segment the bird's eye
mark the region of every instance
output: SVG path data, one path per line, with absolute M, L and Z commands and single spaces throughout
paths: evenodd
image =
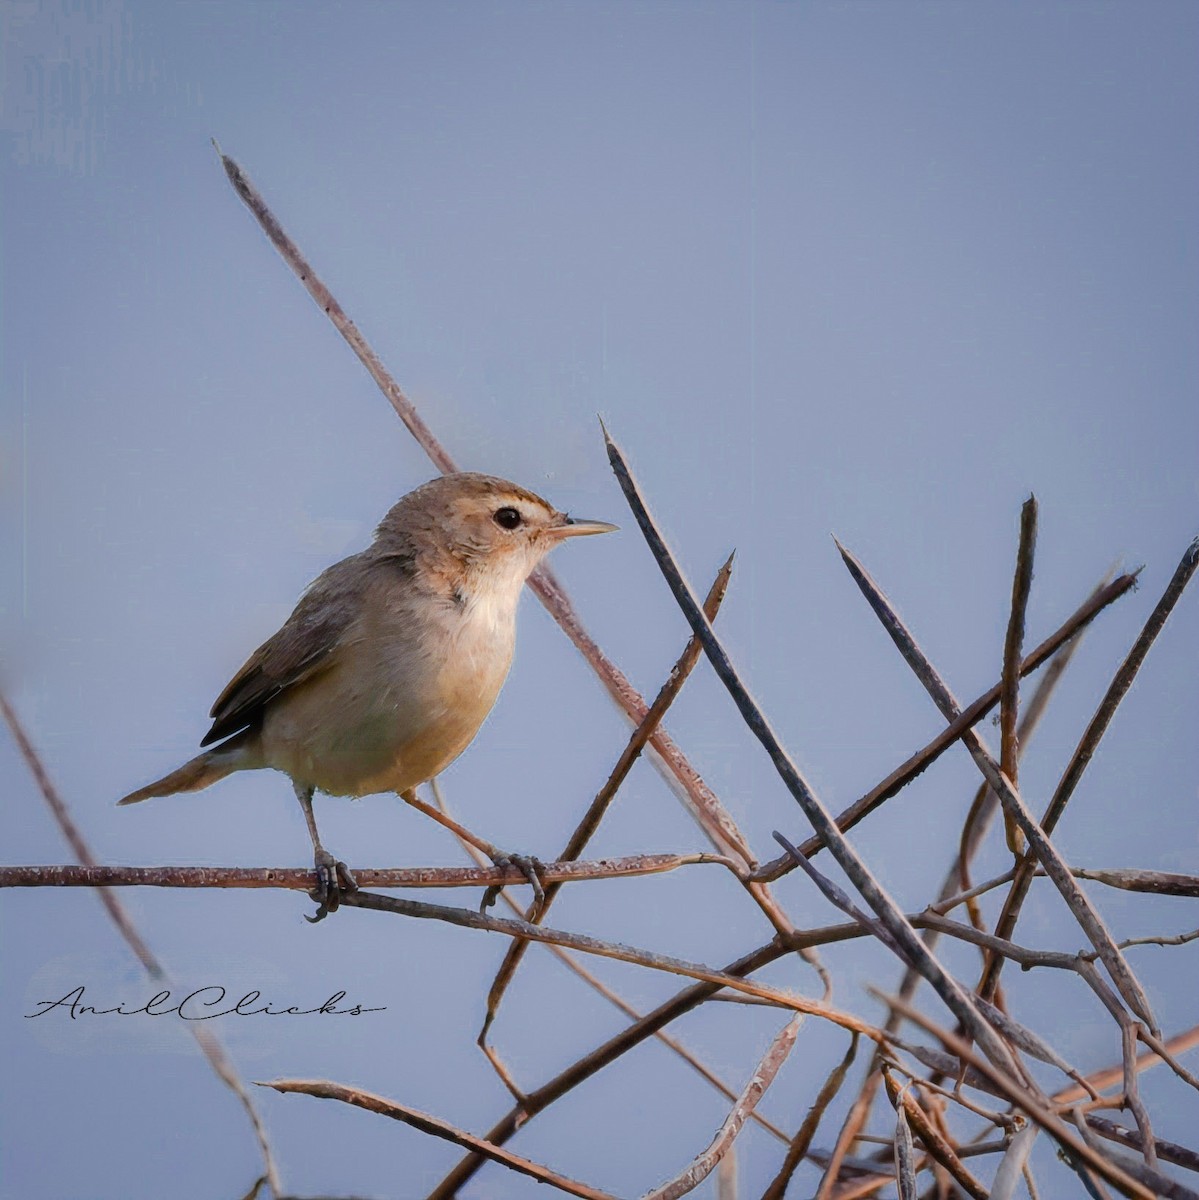
M 497 510 L 493 515 L 494 521 L 503 528 L 507 530 L 513 530 L 522 524 L 522 517 L 518 510 L 512 507 L 505 506 Z

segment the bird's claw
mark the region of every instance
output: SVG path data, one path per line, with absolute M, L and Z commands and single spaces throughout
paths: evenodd
M 355 878 L 345 863 L 337 859 L 322 848 L 313 857 L 318 886 L 309 894 L 319 905 L 316 915 L 304 918 L 310 923 L 317 923 L 339 908 L 342 891 L 356 891 L 358 886 Z
M 500 853 L 492 856 L 492 861 L 497 868 L 504 869 L 511 866 L 517 867 L 526 878 L 533 890 L 535 903 L 542 903 L 545 895 L 541 875 L 545 869 L 544 864 L 535 856 L 512 853 Z M 497 900 L 503 885 L 492 885 L 484 892 L 479 911 L 484 914 Z

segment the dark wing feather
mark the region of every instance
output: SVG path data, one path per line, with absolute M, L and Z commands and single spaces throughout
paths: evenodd
M 330 654 L 359 615 L 364 588 L 365 555 L 356 555 L 329 568 L 311 585 L 281 629 L 253 653 L 217 699 L 210 713 L 214 723 L 200 744 L 206 746 L 258 723 L 267 704 L 284 691 L 328 667 Z

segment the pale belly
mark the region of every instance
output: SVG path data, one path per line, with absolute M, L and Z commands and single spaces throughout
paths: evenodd
M 263 764 L 283 771 L 297 783 L 332 795 L 352 796 L 405 791 L 439 774 L 468 747 L 497 699 L 511 661 L 511 641 L 491 641 L 488 646 L 461 645 L 458 639 L 436 656 L 426 653 L 418 665 L 365 643 L 342 654 L 341 661 L 310 681 L 281 694 L 267 709 L 259 741 Z M 410 684 L 415 677 L 425 683 L 417 689 Z

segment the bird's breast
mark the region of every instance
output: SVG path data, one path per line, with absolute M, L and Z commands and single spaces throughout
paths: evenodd
M 358 795 L 409 789 L 441 772 L 470 744 L 495 702 L 511 664 L 515 637 L 514 615 L 496 604 L 467 600 L 436 612 L 417 623 L 410 613 L 356 632 L 334 655 L 336 661 L 318 678 L 278 698 L 263 728 L 263 741 L 269 764 L 332 795 Z

